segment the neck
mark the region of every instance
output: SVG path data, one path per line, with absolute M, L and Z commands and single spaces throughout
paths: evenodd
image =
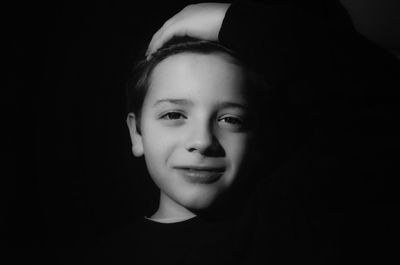
M 168 222 L 174 222 L 187 220 L 196 216 L 195 214 L 176 202 L 170 198 L 162 192 L 160 192 L 160 201 L 158 210 L 154 213 L 151 217 L 152 220 L 156 220 Z

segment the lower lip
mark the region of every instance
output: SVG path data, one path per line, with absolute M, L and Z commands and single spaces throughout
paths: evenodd
M 182 169 L 178 169 L 178 171 L 184 178 L 186 180 L 191 183 L 208 184 L 215 182 L 222 176 L 223 172 L 215 171 L 206 171 L 194 170 Z

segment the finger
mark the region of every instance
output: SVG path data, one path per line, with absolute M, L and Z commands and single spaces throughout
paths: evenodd
M 160 30 L 158 31 L 154 34 L 153 35 L 151 39 L 149 44 L 145 53 L 145 56 L 147 56 L 151 54 L 153 50 L 152 48 L 154 44 L 155 40 L 155 38 L 157 38 L 158 33 L 159 35 Z
M 168 41 L 173 37 L 176 36 L 180 36 L 184 33 L 183 32 L 172 25 L 167 28 L 166 28 L 162 31 L 158 33 L 160 34 L 155 35 L 151 42 L 151 44 L 149 46 L 149 54 L 147 55 L 150 55 L 156 51 L 160 48 Z
M 162 33 L 163 32 L 160 28 L 160 30 L 154 34 L 151 40 L 145 55 L 146 57 L 147 62 L 148 60 L 149 62 L 152 57 L 152 54 L 158 49 L 157 46 L 156 47 L 158 41 L 157 40 L 161 37 L 159 37 Z
M 157 41 L 160 35 L 172 24 L 173 18 L 173 17 L 169 19 L 168 19 L 157 32 L 153 35 L 148 47 L 147 51 L 146 52 L 146 56 L 150 55 L 152 53 L 158 49 L 154 49 L 154 45 L 157 44 Z
M 164 43 L 166 38 L 168 38 L 169 33 L 168 35 L 167 31 L 162 31 L 161 33 L 156 36 L 155 37 L 151 44 L 150 49 L 150 54 L 151 54 L 158 50 Z
M 148 54 L 153 52 L 154 50 L 154 45 L 157 41 L 157 40 L 162 33 L 165 29 L 164 27 L 160 28 L 152 37 L 150 43 L 149 42 L 148 48 L 146 52 Z

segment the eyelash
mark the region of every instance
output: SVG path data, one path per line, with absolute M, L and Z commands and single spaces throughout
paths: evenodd
M 243 123 L 243 121 L 239 118 L 231 116 L 227 116 L 229 117 L 224 117 L 217 120 L 220 121 L 225 120 L 227 123 L 235 125 L 242 125 Z M 226 120 L 231 120 L 231 122 L 230 122 Z
M 160 119 L 171 120 L 177 120 L 180 118 L 171 118 L 171 115 L 176 115 L 176 114 L 180 116 L 181 117 L 187 118 L 181 113 L 179 112 L 168 112 L 160 116 Z

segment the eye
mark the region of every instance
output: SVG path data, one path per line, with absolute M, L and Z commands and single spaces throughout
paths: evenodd
M 228 115 L 224 115 L 217 120 L 219 124 L 220 127 L 232 131 L 239 132 L 243 132 L 248 130 L 249 128 L 248 119 L 247 121 L 247 116 L 243 117 L 242 115 L 239 116 L 230 114 Z
M 184 118 L 186 118 L 182 113 L 178 112 L 169 112 L 164 114 L 159 118 L 163 119 L 168 120 L 178 120 Z
M 225 123 L 233 125 L 242 125 L 243 123 L 241 119 L 236 117 L 230 116 L 225 116 L 227 117 L 223 117 L 218 120 L 219 121 L 223 121 Z

